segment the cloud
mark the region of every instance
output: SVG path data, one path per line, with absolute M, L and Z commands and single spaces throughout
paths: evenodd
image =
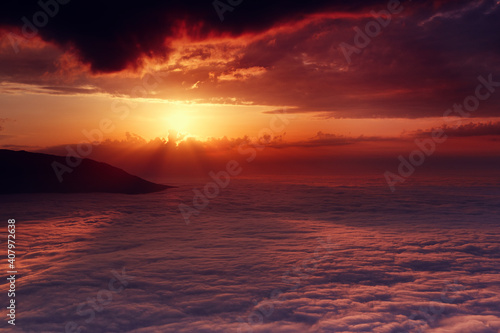
M 469 5 L 465 2 L 433 1 L 403 2 L 403 12 L 391 18 L 391 23 L 348 63 L 339 48 L 340 42 L 354 45 L 355 27 L 363 27 L 374 19 L 370 11 L 379 11 L 387 7 L 387 2 L 375 1 L 364 4 L 320 1 L 313 4 L 243 3 L 227 14 L 227 20 L 221 23 L 210 1 L 190 10 L 191 2 L 172 4 L 156 2 L 144 9 L 123 4 L 116 7 L 89 2 L 65 4 L 45 29 L 40 29 L 40 37 L 21 47 L 23 51 L 15 55 L 6 34 L 3 39 L 0 60 L 4 81 L 48 87 L 96 87 L 80 92 L 89 94 L 103 92 L 113 95 L 130 96 L 133 88 L 139 85 L 145 70 L 153 70 L 165 79 L 151 93 L 159 99 L 215 103 L 265 105 L 271 110 L 285 106 L 295 113 L 320 112 L 329 117 L 342 118 L 406 118 L 441 117 L 444 111 L 474 93 L 478 75 L 488 76 L 491 72 L 494 81 L 500 81 L 500 68 L 497 61 L 500 51 L 500 39 L 493 31 L 500 31 L 499 8 L 492 0 L 487 0 Z M 500 100 L 500 93 L 495 93 L 473 113 L 473 117 L 498 116 L 496 106 Z M 97 21 L 87 32 L 77 28 L 88 18 Z M 8 29 L 20 23 L 16 20 L 8 19 Z M 12 8 L 11 14 L 21 15 L 22 10 Z M 443 15 L 421 24 L 436 15 L 436 11 Z M 460 15 L 445 14 L 457 11 Z
M 463 6 L 458 8 L 454 8 L 446 10 L 446 9 L 440 11 L 424 21 L 419 24 L 423 25 L 427 24 L 437 19 L 448 20 L 456 20 L 461 18 L 468 13 L 475 10 L 479 8 L 484 8 L 485 0 L 478 0 L 465 4 L 459 4 Z M 492 4 L 494 5 L 487 11 L 493 10 L 496 6 L 496 4 Z
M 474 93 L 478 74 L 486 75 L 493 73 L 494 80 L 498 81 L 500 70 L 496 61 L 500 48 L 491 44 L 498 37 L 491 35 L 491 30 L 500 29 L 496 16 L 482 13 L 489 4 L 469 10 L 466 17 L 445 22 L 437 20 L 424 29 L 419 24 L 420 20 L 433 14 L 427 4 L 407 4 L 400 16 L 395 16 L 388 27 L 357 55 L 353 55 L 352 63 L 348 64 L 338 45 L 344 41 L 353 45 L 355 33 L 353 27 L 363 27 L 374 18 L 370 16 L 349 17 L 341 16 L 312 16 L 289 28 L 270 30 L 238 47 L 234 44 L 230 54 L 235 54 L 227 65 L 231 68 L 265 68 L 264 74 L 236 84 L 219 80 L 226 68 L 217 66 L 197 68 L 196 75 L 187 82 L 204 82 L 196 96 L 232 96 L 236 101 L 251 100 L 254 104 L 274 106 L 286 105 L 292 113 L 321 112 L 330 117 L 365 118 L 404 118 L 441 117 L 444 111 Z M 500 98 L 500 94 L 493 94 L 489 100 L 483 102 L 473 116 L 497 116 L 496 104 Z M 222 49 L 232 44 L 227 41 L 221 44 L 213 43 L 210 48 Z M 187 78 L 196 72 L 188 69 L 178 75 Z M 465 29 L 464 22 L 473 21 L 475 29 Z
M 181 133 L 170 131 L 167 138 L 158 137 L 152 140 L 147 140 L 135 134 L 127 133 L 125 138 L 120 140 L 105 140 L 99 144 L 93 145 L 89 155 L 82 156 L 107 163 L 149 180 L 167 177 L 206 177 L 212 171 L 225 169 L 229 160 L 239 161 L 246 175 L 293 174 L 382 174 L 387 170 L 397 170 L 399 164 L 398 155 L 406 156 L 416 149 L 415 138 L 430 137 L 430 132 L 415 132 L 408 135 L 396 137 L 366 136 L 346 136 L 333 133 L 319 132 L 314 136 L 304 140 L 289 140 L 286 133 L 278 135 L 264 135 L 260 137 L 210 138 L 203 140 Z M 439 145 L 434 153 L 418 171 L 415 176 L 428 175 L 479 172 L 485 174 L 492 174 L 496 172 L 495 166 L 499 161 L 498 154 L 493 153 L 500 144 L 500 140 L 492 141 L 492 136 L 470 136 L 466 143 L 459 137 L 451 136 L 446 143 Z M 80 147 L 76 144 L 70 144 L 29 150 L 63 156 L 75 154 L 76 151 L 87 151 L 87 147 Z M 411 264 L 416 267 L 427 263 L 418 261 Z
M 281 147 L 329 147 L 343 145 L 349 145 L 361 142 L 388 141 L 395 140 L 394 138 L 372 137 L 367 137 L 362 135 L 357 137 L 352 137 L 341 135 L 326 133 L 319 131 L 315 136 L 309 139 L 304 141 L 294 142 L 279 144 L 271 145 L 274 147 L 280 148 Z
M 255 1 L 242 3 L 230 12 L 226 12 L 224 22 L 221 22 L 212 2 L 195 0 L 186 2 L 157 1 L 129 4 L 118 1 L 102 2 L 92 0 L 84 2 L 72 2 L 59 6 L 58 11 L 46 26 L 39 29 L 39 33 L 42 38 L 62 46 L 73 45 L 83 61 L 91 64 L 92 71 L 103 72 L 119 71 L 131 66 L 138 66 L 142 57 L 166 57 L 170 52 L 168 41 L 180 37 L 184 34 L 196 39 L 206 39 L 212 34 L 240 35 L 244 33 L 261 31 L 269 28 L 279 22 L 293 20 L 325 9 L 354 11 L 371 4 L 379 3 L 382 1 L 354 1 L 349 4 L 338 1 L 317 1 L 313 3 L 300 3 Z M 13 2 L 5 5 L 0 21 L 3 26 L 18 27 L 23 25 L 22 17 L 27 17 L 30 21 L 34 15 L 43 9 L 36 3 L 21 5 Z
M 485 333 L 497 333 L 500 329 L 500 318 L 492 315 L 463 315 L 446 319 L 442 321 L 442 327 L 437 328 L 429 330 L 429 333 L 466 333 L 470 332 Z
M 500 122 L 496 122 L 478 123 L 471 122 L 464 125 L 454 126 L 444 125 L 439 128 L 444 131 L 447 136 L 452 137 L 464 137 L 487 136 L 500 136 Z M 413 136 L 424 137 L 432 136 L 431 135 L 434 129 L 429 129 L 427 130 L 419 130 L 409 134 Z
M 0 84 L 0 93 L 7 94 L 21 94 L 25 93 L 36 94 L 59 95 L 77 95 L 94 94 L 98 94 L 102 92 L 99 88 L 91 86 L 41 86 L 36 84 L 32 85 L 28 84 L 8 83 Z
M 0 203 L 3 213 L 23 221 L 22 234 L 26 249 L 18 255 L 23 264 L 23 275 L 16 286 L 16 300 L 23 305 L 22 331 L 62 332 L 67 322 L 74 321 L 86 332 L 239 332 L 336 332 L 343 333 L 366 332 L 382 333 L 423 331 L 433 333 L 498 332 L 500 320 L 498 278 L 499 197 L 495 185 L 479 186 L 476 180 L 458 179 L 464 191 L 456 191 L 456 186 L 436 185 L 435 177 L 430 183 L 402 187 L 395 197 L 374 179 L 346 185 L 346 179 L 325 181 L 325 177 L 301 178 L 283 177 L 265 179 L 260 182 L 234 179 L 189 226 L 185 225 L 177 207 L 179 203 L 192 203 L 193 188 L 202 189 L 205 183 L 193 180 L 167 192 L 144 196 L 96 194 L 7 197 Z M 120 293 L 113 293 L 110 301 L 94 308 L 84 304 L 90 300 L 105 300 L 113 269 L 120 271 L 123 266 L 127 274 L 134 277 Z M 90 317 L 89 309 L 94 309 L 95 318 L 86 322 Z M 279 297 L 272 302 L 273 291 L 279 291 Z M 480 249 L 473 252 L 466 249 L 467 245 Z M 415 265 L 416 260 L 426 264 Z
M 5 144 L 7 145 L 1 145 L 0 147 L 4 149 L 19 150 L 33 150 L 42 149 L 42 147 L 38 146 L 19 145 Z M 11 136 L 4 136 L 0 135 L 0 138 L 7 137 L 13 137 Z
M 15 120 L 7 118 L 0 118 L 0 131 L 3 131 L 4 129 L 3 124 L 5 124 L 7 122 L 11 121 L 15 121 Z M 9 137 L 4 135 L 3 135 L 2 137 Z

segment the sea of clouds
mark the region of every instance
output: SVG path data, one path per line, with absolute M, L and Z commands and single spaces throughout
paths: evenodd
M 403 186 L 392 194 L 383 183 L 363 185 L 290 180 L 241 180 L 234 180 L 187 226 L 178 209 L 179 203 L 191 204 L 194 188 L 201 188 L 204 184 L 183 184 L 164 192 L 145 195 L 93 194 L 40 194 L 3 197 L 0 206 L 3 219 L 17 219 L 18 271 L 16 299 L 18 303 L 15 329 L 4 319 L 0 324 L 0 332 L 350 332 L 400 333 L 405 332 L 454 333 L 496 333 L 500 331 L 500 220 L 500 190 L 497 184 L 474 183 L 438 185 L 431 183 Z

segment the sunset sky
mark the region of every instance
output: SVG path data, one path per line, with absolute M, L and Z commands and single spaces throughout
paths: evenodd
M 4 320 L 0 332 L 9 332 L 17 315 L 16 332 L 117 333 L 173 332 L 320 333 L 499 333 L 500 324 L 500 0 L 139 0 L 6 0 L 0 6 L 0 200 L 9 265 L 4 271 Z
M 189 1 L 148 1 L 136 2 L 46 1 L 45 9 L 38 4 L 26 5 L 16 2 L 5 3 L 1 14 L 0 59 L 0 146 L 4 148 L 36 150 L 65 154 L 66 145 L 95 140 L 108 140 L 93 148 L 93 158 L 106 160 L 112 150 L 118 156 L 128 156 L 144 148 L 151 139 L 171 146 L 170 158 L 186 161 L 201 160 L 208 155 L 227 159 L 246 136 L 254 142 L 267 135 L 263 142 L 272 148 L 261 156 L 308 161 L 317 161 L 339 157 L 385 158 L 397 168 L 399 154 L 408 155 L 415 147 L 414 139 L 429 137 L 433 128 L 444 128 L 449 140 L 437 148 L 438 155 L 468 159 L 475 158 L 491 166 L 491 161 L 498 161 L 500 144 L 499 104 L 500 100 L 500 2 L 488 0 L 470 1 L 355 1 L 276 2 L 258 1 Z M 96 133 L 104 120 L 107 131 L 90 138 L 85 133 Z M 453 107 L 469 102 L 461 111 Z M 118 158 L 106 161 L 120 164 Z

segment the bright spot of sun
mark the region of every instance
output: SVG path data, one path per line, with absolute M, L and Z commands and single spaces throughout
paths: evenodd
M 189 126 L 191 125 L 191 118 L 188 113 L 189 112 L 183 111 L 175 111 L 171 113 L 166 117 L 166 121 L 168 129 L 172 129 L 177 131 L 180 132 L 185 132 L 189 130 Z

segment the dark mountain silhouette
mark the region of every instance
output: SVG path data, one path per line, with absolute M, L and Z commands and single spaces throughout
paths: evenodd
M 22 151 L 16 151 L 0 149 L 0 193 L 4 194 L 17 193 L 66 193 L 89 192 L 100 192 L 134 194 L 139 194 L 160 191 L 172 187 L 166 185 L 156 184 L 129 174 L 123 170 L 107 164 L 88 159 L 71 159 L 81 162 L 75 167 L 71 168 L 72 172 L 64 172 L 58 179 L 54 166 L 67 168 L 66 157 Z

